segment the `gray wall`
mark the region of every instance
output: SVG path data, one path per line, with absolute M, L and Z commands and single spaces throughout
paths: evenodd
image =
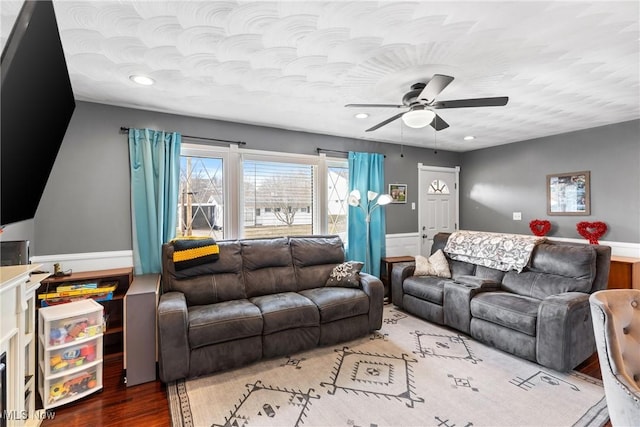
M 119 132 L 120 126 L 172 130 L 187 135 L 246 141 L 245 148 L 317 155 L 316 148 L 350 151 L 376 152 L 386 154 L 385 177 L 387 183 L 406 183 L 408 187 L 408 204 L 392 205 L 387 208 L 387 233 L 416 232 L 418 222 L 417 210 L 411 211 L 411 201 L 417 202 L 417 163 L 440 166 L 455 166 L 460 164 L 460 153 L 441 151 L 411 147 L 404 147 L 404 157 L 400 158 L 400 147 L 396 145 L 284 130 L 226 122 L 194 118 L 85 102 L 78 103 L 34 219 L 35 229 L 32 254 L 39 255 L 126 250 L 132 249 L 131 237 L 129 167 L 127 136 Z
M 463 153 L 460 180 L 461 228 L 475 230 L 530 234 L 528 223 L 534 219 L 548 219 L 552 225 L 551 236 L 583 239 L 575 230 L 578 221 L 604 221 L 608 226 L 608 232 L 600 240 L 639 243 L 640 239 L 640 120 L 623 123 Z M 552 174 L 587 170 L 591 175 L 591 216 L 548 216 L 546 204 L 546 174 Z M 512 219 L 512 212 L 522 212 L 522 221 L 516 221 Z
M 553 236 L 580 238 L 575 230 L 576 221 L 606 221 L 610 229 L 604 240 L 640 243 L 640 121 L 635 121 L 464 153 L 457 153 L 404 146 L 404 157 L 400 157 L 400 147 L 396 145 L 172 115 L 84 102 L 79 101 L 34 220 L 8 225 L 1 240 L 31 239 L 31 254 L 37 255 L 128 250 L 132 249 L 131 236 L 129 170 L 127 137 L 119 132 L 120 126 L 174 130 L 189 135 L 247 141 L 246 148 L 316 155 L 316 148 L 385 153 L 385 177 L 387 182 L 408 184 L 408 203 L 387 206 L 387 232 L 391 234 L 416 232 L 418 228 L 417 210 L 411 211 L 411 202 L 417 202 L 418 175 L 417 164 L 440 166 L 461 166 L 461 227 L 467 229 L 510 232 L 530 234 L 528 224 L 531 219 L 551 219 Z M 588 217 L 546 217 L 546 174 L 590 170 L 592 215 Z M 512 211 L 522 211 L 523 221 L 512 221 Z

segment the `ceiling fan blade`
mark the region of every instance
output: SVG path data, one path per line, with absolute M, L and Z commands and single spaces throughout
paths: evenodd
M 454 77 L 439 74 L 435 74 L 427 84 L 417 98 L 420 100 L 425 100 L 430 103 L 434 100 L 436 96 L 442 92 L 454 79 Z
M 439 131 L 445 129 L 449 127 L 448 123 L 442 119 L 442 117 L 436 114 L 435 118 L 434 119 L 431 123 L 430 125 L 437 131 Z
M 460 100 L 438 101 L 431 105 L 431 107 L 436 109 L 449 108 L 477 107 L 498 106 L 503 106 L 508 103 L 509 97 L 494 97 L 490 98 L 486 98 L 466 99 Z
M 346 104 L 345 107 L 352 108 L 354 107 L 359 108 L 375 107 L 376 108 L 402 108 L 406 107 L 406 105 L 386 104 Z
M 366 132 L 368 132 L 376 130 L 381 127 L 386 125 L 399 118 L 405 113 L 403 112 L 402 112 L 391 117 L 366 130 Z

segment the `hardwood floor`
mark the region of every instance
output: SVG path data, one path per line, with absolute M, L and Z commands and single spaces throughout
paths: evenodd
M 41 425 L 45 427 L 63 426 L 67 427 L 138 426 L 169 427 L 171 423 L 165 385 L 158 380 L 154 382 L 128 387 L 123 383 L 123 361 L 122 356 L 110 356 L 105 360 L 103 372 L 103 391 L 90 395 L 76 402 L 56 408 L 50 410 L 56 413 L 53 419 L 43 421 Z
M 55 415 L 53 419 L 43 421 L 42 426 L 47 427 L 63 426 L 68 427 L 137 426 L 169 427 L 171 425 L 165 386 L 158 380 L 154 382 L 128 387 L 123 383 L 122 356 L 112 357 L 105 361 L 103 376 L 103 391 L 87 397 L 80 401 L 54 409 Z M 601 379 L 601 374 L 598 361 L 597 354 L 594 354 L 577 368 L 577 371 L 596 378 Z M 611 427 L 610 421 L 606 426 Z

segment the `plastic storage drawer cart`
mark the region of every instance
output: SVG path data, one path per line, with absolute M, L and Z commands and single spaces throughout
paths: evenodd
M 39 309 L 39 372 L 38 385 L 44 409 L 56 407 L 76 400 L 102 389 L 103 351 L 103 306 L 92 300 L 88 299 Z

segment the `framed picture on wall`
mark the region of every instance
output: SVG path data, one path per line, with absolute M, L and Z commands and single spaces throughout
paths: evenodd
M 389 184 L 389 189 L 388 193 L 392 196 L 392 203 L 407 203 L 407 184 Z
M 547 215 L 564 215 L 585 216 L 590 215 L 590 171 L 582 171 L 580 172 L 575 172 L 547 175 Z

